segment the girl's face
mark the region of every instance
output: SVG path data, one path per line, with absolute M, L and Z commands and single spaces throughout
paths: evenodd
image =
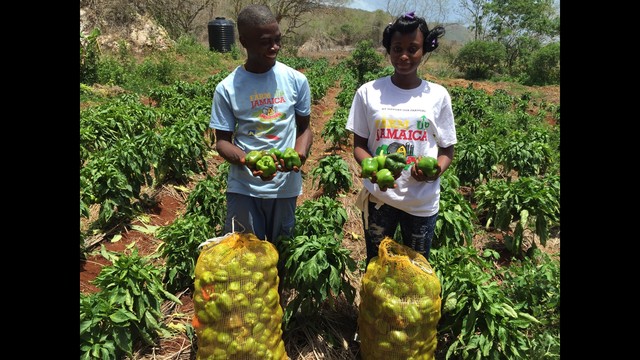
M 255 27 L 247 30 L 246 33 L 240 34 L 240 41 L 247 51 L 247 62 L 266 71 L 275 64 L 276 58 L 281 47 L 281 35 L 278 23 L 273 21 L 273 23 Z
M 396 31 L 391 37 L 389 54 L 390 56 L 390 61 L 394 68 L 396 74 L 403 75 L 408 75 L 416 73 L 423 56 L 423 47 L 424 37 L 421 31 L 418 28 L 411 33 L 404 34 Z

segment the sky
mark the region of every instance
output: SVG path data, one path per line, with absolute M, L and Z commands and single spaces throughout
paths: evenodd
M 379 9 L 384 10 L 386 6 L 386 0 L 353 0 L 347 7 L 370 11 L 374 11 Z
M 386 10 L 387 0 L 352 0 L 350 4 L 347 5 L 348 7 L 370 11 L 381 10 Z M 448 20 L 454 22 L 460 21 L 459 16 L 451 12 L 450 16 L 453 18 Z M 553 1 L 560 7 L 560 0 Z M 450 0 L 451 5 L 457 2 L 454 0 Z
M 382 10 L 386 12 L 387 0 L 352 0 L 350 4 L 346 5 L 347 7 L 352 8 L 360 9 L 369 11 Z M 454 19 L 451 21 L 457 21 L 457 15 L 451 14 Z M 454 1 L 456 0 L 449 0 Z

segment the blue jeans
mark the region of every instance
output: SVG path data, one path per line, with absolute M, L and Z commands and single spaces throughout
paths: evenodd
M 234 223 L 234 232 L 249 233 L 254 233 L 259 239 L 266 240 L 272 243 L 280 236 L 290 237 L 294 235 L 295 219 L 295 210 L 297 197 L 287 198 L 257 198 L 245 195 L 234 193 L 226 193 L 227 207 L 227 214 L 224 232 L 227 233 L 232 231 L 232 222 Z
M 369 214 L 368 221 L 368 229 L 364 230 L 365 238 L 367 259 L 366 260 L 367 266 L 372 257 L 378 256 L 379 245 L 385 237 L 389 237 L 393 239 L 398 224 L 400 224 L 402 236 L 402 243 L 407 246 L 420 253 L 428 260 L 432 239 L 435 231 L 435 227 L 438 214 L 426 217 L 413 216 L 403 211 L 388 205 L 384 204 L 378 209 L 374 208 L 377 204 L 373 202 L 368 202 L 368 209 Z

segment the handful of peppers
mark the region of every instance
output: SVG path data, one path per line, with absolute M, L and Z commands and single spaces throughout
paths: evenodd
M 400 175 L 400 174 L 406 165 L 406 156 L 401 153 L 396 152 L 388 155 L 381 153 L 377 156 L 363 159 L 361 163 L 362 171 L 361 176 L 364 178 L 368 178 L 373 182 L 377 183 L 382 189 L 395 187 L 395 178 Z
M 264 179 L 269 179 L 278 171 L 289 171 L 301 168 L 302 163 L 299 155 L 295 149 L 289 147 L 283 152 L 276 148 L 273 148 L 269 150 L 253 150 L 246 154 L 244 164 L 252 171 L 254 176 L 259 176 Z

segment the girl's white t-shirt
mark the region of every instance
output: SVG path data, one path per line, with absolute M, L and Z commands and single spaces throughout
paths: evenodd
M 368 139 L 368 149 L 373 156 L 378 155 L 381 151 L 387 154 L 401 151 L 407 158 L 407 163 L 400 177 L 396 179 L 397 187 L 384 192 L 380 190 L 379 186 L 365 178 L 363 184 L 374 197 L 387 204 L 415 216 L 431 216 L 439 211 L 440 178 L 433 182 L 418 182 L 411 175 L 411 165 L 421 156 L 438 157 L 438 147 L 448 147 L 457 143 L 455 127 L 450 95 L 442 85 L 423 80 L 421 85 L 416 88 L 407 90 L 399 88 L 392 83 L 390 75 L 364 84 L 356 91 L 345 128 L 360 136 Z

